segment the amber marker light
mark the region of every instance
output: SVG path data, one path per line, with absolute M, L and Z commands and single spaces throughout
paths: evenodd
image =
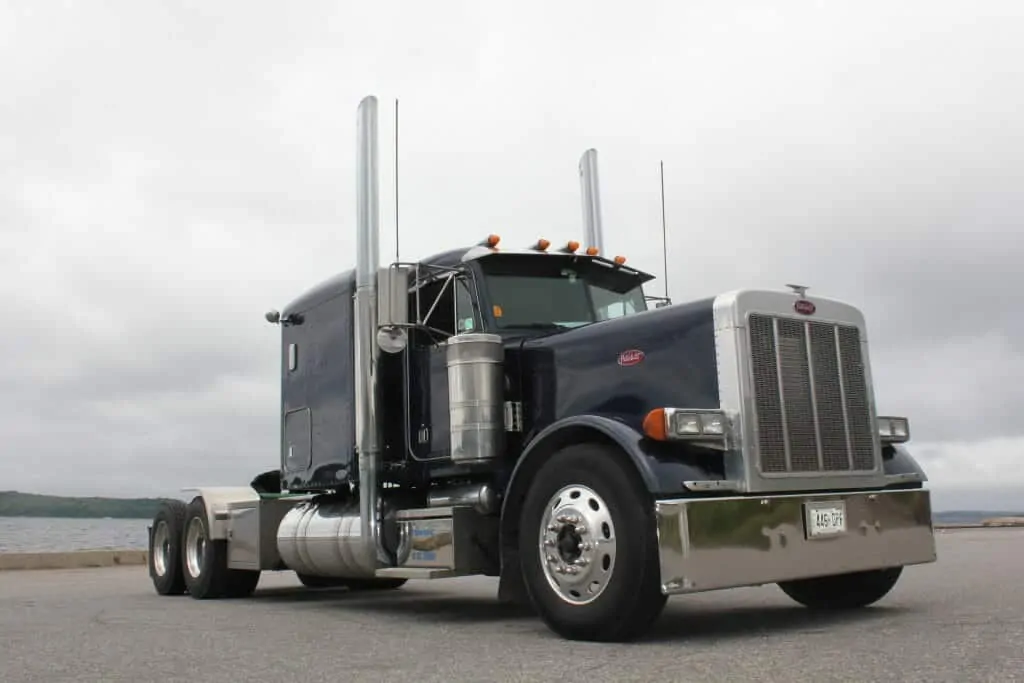
M 543 251 L 547 250 L 550 245 L 550 242 L 544 238 L 540 238 L 535 245 L 535 249 L 539 251 Z
M 497 247 L 497 246 L 500 241 L 500 236 L 494 234 L 490 234 L 485 241 L 485 246 L 493 248 Z
M 600 253 L 599 252 L 598 248 L 594 247 L 588 247 L 586 251 L 586 254 L 590 256 L 596 256 Z
M 619 265 L 623 265 L 626 261 L 626 257 L 619 255 L 614 257 L 614 262 Z
M 663 441 L 667 440 L 667 422 L 664 408 L 657 408 L 649 412 L 645 417 L 642 423 L 643 432 L 650 438 L 659 441 Z

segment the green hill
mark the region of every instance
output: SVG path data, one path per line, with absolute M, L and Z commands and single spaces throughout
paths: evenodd
M 159 505 L 165 499 L 153 498 L 141 498 L 131 499 L 92 497 L 67 497 L 24 493 L 13 491 L 0 491 L 0 517 L 96 518 L 148 519 L 154 515 Z

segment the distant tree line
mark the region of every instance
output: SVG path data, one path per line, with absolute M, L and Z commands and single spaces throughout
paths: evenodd
M 148 519 L 154 515 L 158 507 L 165 499 L 159 498 L 140 498 L 128 499 L 93 497 L 67 497 L 24 493 L 13 491 L 0 491 L 0 517 L 96 518 Z

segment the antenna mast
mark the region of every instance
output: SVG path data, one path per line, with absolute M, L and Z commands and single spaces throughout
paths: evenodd
M 665 213 L 664 169 L 664 164 L 661 160 L 660 165 L 661 201 L 662 223 L 663 249 L 664 279 L 664 296 L 668 300 L 668 274 L 667 251 L 667 233 Z
M 400 260 L 399 255 L 399 219 L 398 215 L 399 207 L 398 162 L 399 164 L 398 155 L 398 100 L 396 97 L 395 104 L 395 130 L 394 173 L 395 209 L 395 258 L 396 262 Z

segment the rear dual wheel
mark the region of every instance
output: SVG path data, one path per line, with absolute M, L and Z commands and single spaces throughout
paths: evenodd
M 186 507 L 181 555 L 184 583 L 190 595 L 197 599 L 233 598 L 249 596 L 254 592 L 260 577 L 260 571 L 229 569 L 227 561 L 227 541 L 211 539 L 205 502 L 202 497 L 196 497 Z
M 161 595 L 182 595 L 186 590 L 181 559 L 181 544 L 186 514 L 186 505 L 182 501 L 171 500 L 161 504 L 154 517 L 149 543 L 149 549 L 147 562 L 150 576 L 157 593 Z
M 628 641 L 642 635 L 659 616 L 668 598 L 661 592 L 660 569 L 655 521 L 650 499 L 630 464 L 624 462 L 613 448 L 600 444 L 581 444 L 568 447 L 552 455 L 536 474 L 523 506 L 519 535 L 523 575 L 530 599 L 547 626 L 566 639 L 600 641 Z

